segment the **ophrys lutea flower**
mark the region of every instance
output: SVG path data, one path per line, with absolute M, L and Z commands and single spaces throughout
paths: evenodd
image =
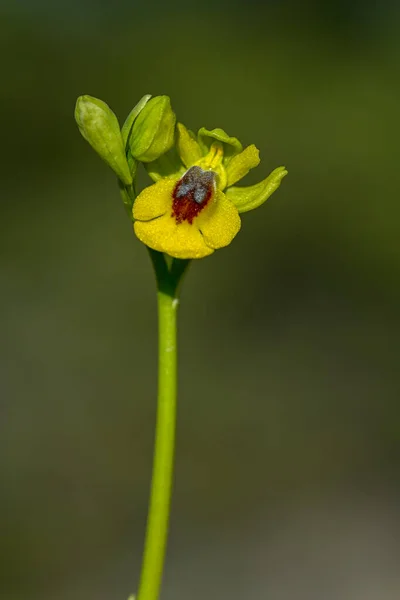
M 253 168 L 259 165 L 259 152 L 253 144 L 243 149 L 239 139 L 229 136 L 221 129 L 208 130 L 201 128 L 196 136 L 183 125 L 177 123 L 168 96 L 144 96 L 130 113 L 121 130 L 115 115 L 105 103 L 90 96 L 83 96 L 78 99 L 76 107 L 76 118 L 82 134 L 117 175 L 123 200 L 134 221 L 134 229 L 138 238 L 150 248 L 177 258 L 186 259 L 205 257 L 219 248 L 229 245 L 239 231 L 241 224 L 240 214 L 258 207 L 278 188 L 282 179 L 288 173 L 284 167 L 278 167 L 266 179 L 255 185 L 241 188 L 235 185 Z M 136 196 L 136 176 L 138 163 L 143 163 L 154 183 Z
M 138 238 L 149 247 L 177 258 L 202 258 L 231 243 L 241 227 L 240 213 L 260 206 L 278 186 L 287 172 L 283 166 L 275 169 L 268 178 L 255 186 L 239 187 L 233 185 L 260 163 L 258 149 L 253 144 L 243 150 L 241 143 L 235 138 L 229 137 L 221 128 L 208 131 L 202 128 L 196 137 L 182 125 L 177 124 L 175 149 L 147 166 L 147 170 L 156 183 L 143 190 L 136 199 L 133 206 L 134 229 Z

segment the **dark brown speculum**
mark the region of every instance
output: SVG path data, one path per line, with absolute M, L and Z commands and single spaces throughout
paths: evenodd
M 173 191 L 172 215 L 178 224 L 186 220 L 191 224 L 193 220 L 204 208 L 208 203 L 212 197 L 215 189 L 215 180 L 216 174 L 212 171 L 207 171 L 198 166 L 193 166 L 187 171 L 177 183 Z

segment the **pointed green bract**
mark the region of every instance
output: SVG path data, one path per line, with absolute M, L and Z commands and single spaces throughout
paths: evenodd
M 239 213 L 246 212 L 257 208 L 266 201 L 279 186 L 282 180 L 288 173 L 285 167 L 278 167 L 264 180 L 252 186 L 242 187 L 231 187 L 226 190 L 225 193 L 227 197 L 237 208 Z
M 118 121 L 116 116 L 106 103 L 98 99 L 87 95 L 78 97 L 75 109 L 75 118 L 82 135 L 99 155 L 113 170 L 121 181 L 126 185 L 132 185 L 132 178 L 125 154 L 122 138 Z
M 176 117 L 172 110 L 170 100 L 168 96 L 158 96 L 151 99 L 147 102 L 134 121 L 128 141 L 131 154 L 137 160 L 146 163 L 151 162 L 156 160 L 173 146 L 174 141 Z
M 129 148 L 126 153 L 126 156 L 128 164 L 133 181 L 135 181 L 136 176 L 137 172 L 138 162 L 131 154 Z
M 196 139 L 195 135 L 182 124 L 178 122 L 176 133 L 176 147 L 179 155 L 184 165 L 188 168 L 199 160 L 203 154 L 200 146 Z
M 140 100 L 131 111 L 125 121 L 121 131 L 124 147 L 126 147 L 127 141 L 132 128 L 134 122 L 136 118 L 150 99 L 152 95 L 148 94 L 143 96 Z
M 198 141 L 204 155 L 208 153 L 213 142 L 217 141 L 223 143 L 224 153 L 224 164 L 227 164 L 232 157 L 241 152 L 243 149 L 242 145 L 238 139 L 230 136 L 223 130 L 219 128 L 208 130 L 203 127 L 198 132 Z
M 122 200 L 129 216 L 132 218 L 132 209 L 134 201 L 136 197 L 135 190 L 133 185 L 129 186 L 125 186 L 119 179 L 118 183 Z
M 227 181 L 227 186 L 231 186 L 245 176 L 253 168 L 257 167 L 260 163 L 259 152 L 255 145 L 253 144 L 244 149 L 242 152 L 234 156 L 229 162 L 226 167 Z

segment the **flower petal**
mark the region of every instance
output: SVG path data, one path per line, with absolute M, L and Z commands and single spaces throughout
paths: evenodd
M 237 208 L 240 214 L 257 208 L 266 201 L 269 197 L 279 186 L 283 178 L 287 175 L 288 171 L 283 167 L 278 167 L 265 179 L 257 184 L 251 186 L 241 187 L 231 187 L 226 190 L 226 196 Z
M 224 148 L 224 164 L 233 156 L 241 152 L 243 149 L 242 145 L 238 139 L 230 136 L 223 130 L 219 128 L 216 128 L 212 130 L 208 130 L 203 127 L 198 131 L 198 141 L 204 154 L 208 153 L 213 142 L 217 141 L 222 143 Z
M 232 185 L 241 179 L 253 168 L 257 167 L 260 163 L 259 152 L 255 145 L 252 144 L 240 153 L 233 157 L 226 166 L 227 180 L 227 187 Z
M 137 221 L 134 224 L 134 231 L 138 238 L 145 244 L 153 249 L 167 254 L 175 258 L 188 259 L 195 259 L 204 257 L 212 253 L 213 249 L 206 244 L 204 239 L 196 225 L 192 225 L 187 222 L 177 223 L 174 217 L 167 213 L 160 217 L 147 222 Z
M 176 130 L 176 145 L 178 153 L 184 165 L 188 168 L 195 164 L 202 156 L 202 151 L 193 133 L 182 124 L 178 122 Z
M 172 192 L 176 184 L 176 179 L 163 179 L 144 189 L 137 197 L 133 205 L 133 218 L 136 220 L 145 221 L 149 221 L 165 214 L 171 212 L 172 202 Z
M 217 190 L 213 200 L 199 215 L 195 220 L 195 224 L 201 232 L 207 245 L 211 248 L 217 249 L 229 245 L 240 229 L 241 223 L 237 208 L 229 201 L 223 192 Z

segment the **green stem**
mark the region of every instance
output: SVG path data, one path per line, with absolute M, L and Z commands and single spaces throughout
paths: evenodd
M 157 600 L 161 586 L 168 532 L 173 473 L 177 386 L 177 332 L 178 286 L 190 261 L 174 259 L 169 270 L 163 254 L 150 250 L 150 254 L 156 275 L 157 285 L 159 335 L 158 390 L 158 401 L 152 481 L 145 544 L 138 596 L 138 600 Z

